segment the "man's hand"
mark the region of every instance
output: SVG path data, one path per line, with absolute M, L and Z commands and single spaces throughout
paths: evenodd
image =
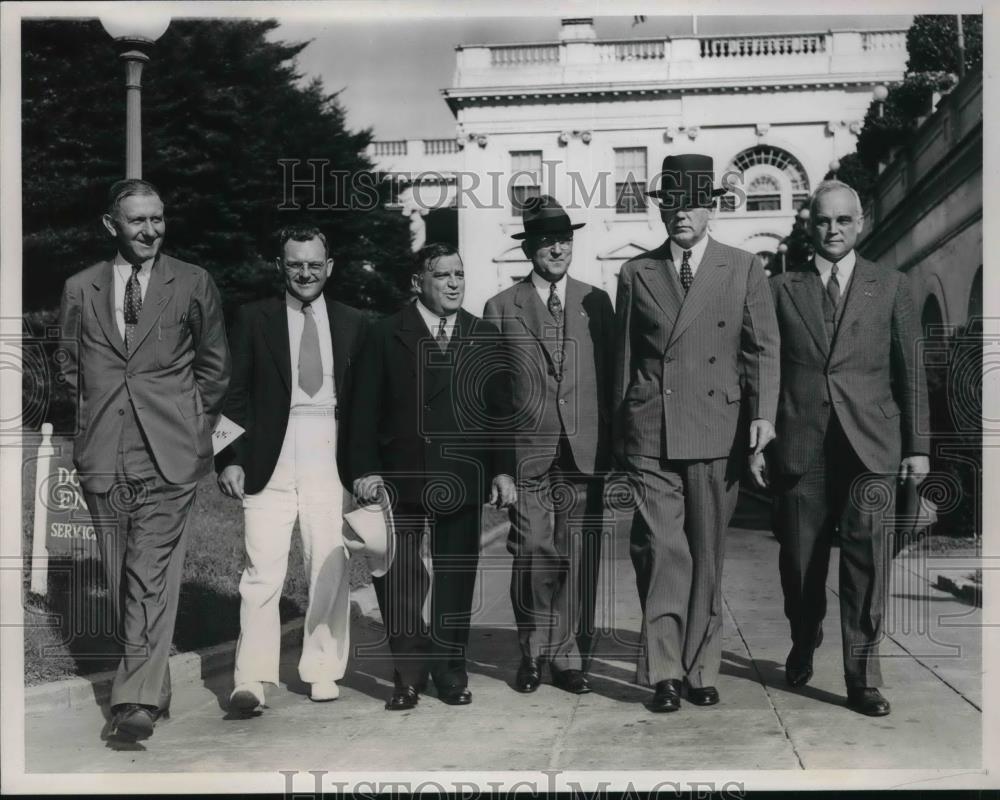
M 928 456 L 918 455 L 904 458 L 901 462 L 899 474 L 899 480 L 901 483 L 908 479 L 913 479 L 918 486 L 922 482 L 929 472 L 930 465 Z
M 516 485 L 513 479 L 504 473 L 496 476 L 493 480 L 489 500 L 489 504 L 496 506 L 498 509 L 513 506 L 516 501 L 517 497 Z
M 763 453 L 754 453 L 749 458 L 749 468 L 752 479 L 755 486 L 762 489 L 767 489 L 769 485 L 769 479 L 767 469 L 766 459 Z
M 378 475 L 370 475 L 354 480 L 353 489 L 356 501 L 360 505 L 378 502 L 380 493 L 385 491 L 383 479 Z
M 230 465 L 223 469 L 218 476 L 218 485 L 223 494 L 231 498 L 243 500 L 245 496 L 244 489 L 245 473 L 243 468 L 238 465 Z
M 755 456 L 762 452 L 769 442 L 776 438 L 775 429 L 771 422 L 763 419 L 755 419 L 750 423 L 749 438 L 749 446 Z

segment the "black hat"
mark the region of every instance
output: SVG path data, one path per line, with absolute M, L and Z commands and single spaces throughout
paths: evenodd
M 681 154 L 666 156 L 661 164 L 661 189 L 647 192 L 648 196 L 658 198 L 660 209 L 674 210 L 682 208 L 710 208 L 714 206 L 715 198 L 728 192 L 725 188 L 714 188 L 715 175 L 713 161 L 710 156 L 699 154 Z
M 537 197 L 529 197 L 522 202 L 524 231 L 511 236 L 515 239 L 523 239 L 533 236 L 539 236 L 556 233 L 563 233 L 583 227 L 584 223 L 571 224 L 569 217 L 558 202 L 550 196 L 542 195 Z

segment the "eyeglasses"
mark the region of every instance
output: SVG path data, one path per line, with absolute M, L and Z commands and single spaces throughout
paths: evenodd
M 323 273 L 326 267 L 326 263 L 322 262 L 284 262 L 284 270 L 290 275 L 295 275 L 302 272 L 307 272 L 313 275 L 319 275 Z
M 567 249 L 573 245 L 573 234 L 562 234 L 560 235 L 548 235 L 539 237 L 534 240 L 536 249 L 550 248 L 558 245 L 563 249 Z

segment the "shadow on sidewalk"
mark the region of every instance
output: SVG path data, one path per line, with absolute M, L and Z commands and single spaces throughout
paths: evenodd
M 724 651 L 721 670 L 721 674 L 745 679 L 762 685 L 768 690 L 777 690 L 790 694 L 795 694 L 833 705 L 844 706 L 844 697 L 809 685 L 799 688 L 788 687 L 784 677 L 784 664 L 769 660 L 754 660 L 730 651 Z

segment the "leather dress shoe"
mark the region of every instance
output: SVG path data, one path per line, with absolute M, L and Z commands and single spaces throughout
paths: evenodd
M 820 626 L 812 647 L 802 646 L 796 643 L 792 647 L 786 659 L 785 668 L 786 682 L 791 686 L 796 688 L 806 685 L 813 675 L 813 651 L 820 646 L 823 640 L 823 630 Z
M 890 715 L 890 705 L 887 699 L 883 697 L 877 688 L 863 687 L 850 687 L 848 693 L 847 706 L 853 710 L 865 715 L 874 717 Z
M 527 656 L 523 656 L 515 678 L 515 689 L 520 692 L 525 693 L 530 693 L 536 691 L 541 682 L 541 664 L 539 659 Z
M 386 710 L 393 711 L 400 711 L 413 709 L 419 703 L 419 693 L 415 687 L 407 685 L 396 687 L 393 694 L 389 700 L 385 705 Z
M 113 719 L 113 734 L 138 742 L 152 736 L 156 718 L 159 712 L 159 708 L 132 703 L 126 703 L 115 707 Z
M 719 703 L 720 699 L 718 691 L 715 686 L 697 687 L 692 686 L 686 681 L 684 681 L 687 694 L 687 698 L 692 704 L 700 706 L 711 706 Z
M 649 706 L 650 710 L 657 713 L 678 711 L 681 705 L 681 691 L 682 685 L 681 680 L 671 679 L 669 680 L 660 681 L 655 684 L 655 692 L 654 697 Z
M 591 688 L 586 675 L 582 670 L 572 669 L 560 670 L 552 668 L 552 674 L 553 684 L 557 687 L 565 691 L 576 694 L 585 694 L 591 692 Z
M 469 705 L 472 701 L 472 696 L 470 690 L 466 687 L 459 686 L 445 690 L 439 690 L 438 695 L 439 699 L 443 702 L 450 705 Z

